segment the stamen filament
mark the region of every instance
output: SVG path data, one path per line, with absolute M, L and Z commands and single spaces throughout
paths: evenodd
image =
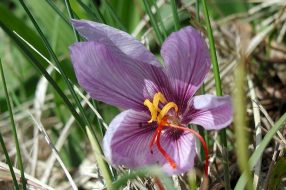
M 152 102 L 150 100 L 146 99 L 144 102 L 144 105 L 147 106 L 150 112 L 151 116 L 151 119 L 147 122 L 150 123 L 154 121 L 156 121 L 157 117 L 157 110 L 154 106 Z
M 174 108 L 176 113 L 178 112 L 178 107 L 174 102 L 170 102 L 164 106 L 160 112 L 157 118 L 157 121 L 160 123 L 162 119 L 163 118 L 164 118 L 169 111 L 170 109 Z

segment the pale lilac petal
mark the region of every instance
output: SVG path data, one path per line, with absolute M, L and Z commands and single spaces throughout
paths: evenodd
M 179 138 L 175 140 L 175 139 L 169 136 L 162 136 L 161 144 L 167 152 L 167 153 L 171 153 L 170 155 L 176 163 L 177 164 L 177 168 L 175 170 L 171 167 L 169 163 L 165 163 L 162 167 L 165 172 L 170 175 L 184 173 L 190 171 L 194 166 L 194 162 L 196 155 L 196 144 L 195 138 L 192 134 L 188 133 L 183 133 Z
M 193 97 L 193 103 L 188 114 L 190 114 L 184 118 L 187 119 L 191 122 L 190 123 L 199 125 L 208 130 L 218 130 L 222 128 L 226 127 L 231 124 L 232 120 L 232 109 L 231 100 L 229 96 L 218 97 L 213 95 L 202 95 L 198 96 Z
M 168 80 L 167 79 L 161 68 L 148 64 L 134 60 L 129 57 L 112 44 L 105 41 L 92 41 L 88 42 L 83 42 L 74 44 L 70 47 L 71 57 L 76 75 L 79 83 L 91 96 L 93 98 L 118 107 L 127 109 L 130 108 L 138 110 L 146 109 L 143 103 L 146 98 L 151 98 L 155 92 L 160 91 L 164 93 L 168 91 L 165 87 Z
M 126 110 L 118 115 L 111 123 L 107 131 L 103 140 L 103 147 L 104 153 L 108 160 L 115 166 L 124 165 L 130 168 L 137 168 L 146 166 L 159 164 L 165 172 L 171 175 L 185 172 L 191 169 L 194 164 L 194 159 L 196 154 L 195 149 L 195 138 L 190 134 L 181 134 L 179 137 L 173 136 L 172 132 L 169 131 L 170 129 L 165 130 L 161 137 L 161 145 L 175 161 L 177 164 L 177 169 L 172 169 L 169 164 L 159 151 L 155 144 L 153 148 L 153 153 L 151 153 L 150 144 L 151 140 L 156 129 L 155 126 L 148 125 L 147 121 L 150 119 L 150 116 L 144 112 L 138 112 L 131 110 Z
M 208 48 L 204 39 L 198 31 L 193 28 L 189 26 L 171 34 L 164 43 L 161 50 L 161 54 L 164 60 L 166 67 L 166 72 L 172 82 L 174 88 L 176 93 L 177 99 L 177 103 L 183 107 L 187 105 L 188 101 L 194 94 L 201 85 L 206 76 L 210 69 L 210 58 Z
M 144 45 L 127 33 L 109 26 L 104 24 L 94 22 L 85 20 L 73 20 L 72 23 L 73 25 L 79 33 L 89 41 L 105 39 L 109 40 L 123 52 L 130 57 L 134 58 L 133 59 L 146 62 L 147 64 L 151 64 L 159 66 L 160 64 L 159 62 L 154 55 L 145 48 Z
M 154 158 L 149 147 L 153 134 L 155 131 L 155 127 L 149 126 L 147 122 L 150 118 L 150 116 L 144 112 L 138 112 L 131 110 L 126 110 L 121 113 L 115 117 L 109 126 L 104 137 L 103 142 L 103 147 L 104 153 L 107 159 L 114 165 L 124 165 L 130 168 L 135 168 L 144 166 L 148 165 L 152 165 L 156 164 L 156 160 Z

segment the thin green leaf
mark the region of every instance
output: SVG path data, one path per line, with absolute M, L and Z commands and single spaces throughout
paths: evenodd
M 65 4 L 67 8 L 68 14 L 70 18 L 71 19 L 75 18 L 74 17 L 72 9 L 70 5 L 69 0 L 65 0 Z M 76 40 L 79 41 L 80 41 L 80 38 L 78 33 L 77 32 L 73 26 L 73 30 Z M 36 22 L 32 22 L 35 24 L 33 25 L 37 25 Z M 31 17 L 31 16 L 29 17 L 33 20 Z M 65 78 L 64 80 L 67 82 Z M 81 108 L 80 104 L 79 102 L 79 105 Z M 38 31 L 40 34 L 39 30 Z M 62 71 L 61 72 L 62 74 Z M 64 78 L 64 75 L 63 76 Z
M 102 22 L 102 18 L 88 6 L 81 1 L 82 0 L 77 0 L 78 3 L 86 12 L 88 14 L 98 22 Z
M 0 58 L 0 66 L 2 82 L 3 84 L 6 98 L 8 110 L 9 110 L 10 118 L 11 125 L 12 129 L 13 136 L 16 148 L 16 153 L 18 161 L 18 165 L 20 169 L 21 173 L 21 178 L 23 189 L 26 190 L 26 184 L 27 184 L 24 172 L 23 162 L 22 159 L 21 152 L 18 139 L 16 127 L 14 120 L 12 107 L 9 96 L 7 87 L 3 70 L 3 68 L 2 63 Z M 3 142 L 2 135 L 1 137 L 1 138 Z M 15 186 L 15 181 L 14 184 Z M 2 145 L 2 142 L 1 143 Z M 10 169 L 10 166 L 9 167 Z M 10 170 L 11 172 L 11 169 Z
M 48 52 L 42 42 L 41 39 L 34 30 L 32 30 L 29 26 L 25 24 L 22 19 L 17 17 L 9 10 L 4 6 L 0 4 L 0 21 L 4 24 L 5 24 L 7 28 L 12 31 L 16 31 L 18 33 L 30 42 L 34 47 L 38 49 L 38 51 L 42 52 L 43 55 L 47 56 L 48 54 Z
M 143 0 L 146 11 L 150 19 L 152 25 L 156 34 L 159 44 L 159 45 L 163 45 L 162 44 L 164 40 L 163 36 L 162 35 L 156 20 L 151 10 L 151 7 L 148 1 L 149 0 Z
M 6 159 L 6 161 L 8 164 L 10 172 L 12 177 L 14 188 L 17 190 L 19 190 L 19 187 L 15 174 L 12 163 L 11 161 L 6 147 L 1 133 L 0 134 L 0 143 Z M 3 69 L 1 59 L 0 59 L 1 75 L 1 77 L 4 73 L 3 74 Z
M 285 126 L 286 122 L 286 114 L 285 112 L 282 116 L 266 134 L 265 136 L 256 150 L 254 151 L 249 160 L 249 164 L 251 169 L 255 166 L 257 162 L 262 155 L 267 146 L 272 139 L 275 134 L 276 134 L 278 130 Z M 239 178 L 239 179 L 234 189 L 235 190 L 239 190 L 244 189 L 245 185 L 246 185 L 247 179 L 245 173 Z
M 179 14 L 178 16 L 176 1 L 174 0 L 169 0 L 171 1 L 171 5 L 173 17 L 174 18 L 175 30 L 179 30 L 180 29 Z
M 213 34 L 207 7 L 206 2 L 206 0 L 202 0 L 203 11 L 204 13 L 204 17 L 206 21 L 208 38 L 209 40 L 210 49 L 211 59 L 215 81 L 216 91 L 217 96 L 222 96 L 222 90 L 221 83 L 220 74 L 217 57 Z M 219 134 L 221 143 L 222 143 L 222 155 L 224 159 L 223 163 L 224 169 L 224 173 L 225 189 L 227 190 L 231 190 L 230 186 L 229 167 L 229 162 L 228 157 L 227 146 L 226 129 L 222 129 Z
M 55 4 L 52 0 L 46 0 L 46 1 L 58 15 L 64 20 L 67 25 L 71 26 L 70 20 L 66 17 L 66 16 Z
M 280 157 L 276 163 L 274 165 L 270 174 L 268 186 L 268 188 L 272 190 L 277 189 L 278 189 L 279 183 L 280 185 L 284 176 L 285 178 L 286 173 L 286 169 L 285 171 L 286 165 L 286 158 L 284 157 Z
M 95 1 L 92 1 L 91 5 L 95 10 L 95 12 L 94 13 L 98 16 L 96 17 L 100 19 L 98 20 L 102 23 L 105 23 L 106 25 L 106 21 L 102 14 L 97 6 Z
M 78 107 L 83 116 L 84 122 L 86 123 L 80 127 L 85 127 L 85 124 L 87 125 L 87 126 L 91 127 L 91 126 L 80 103 L 79 99 L 76 94 L 69 80 L 61 66 L 61 65 L 50 45 L 48 41 L 44 35 L 42 31 L 35 20 L 31 13 L 27 7 L 23 0 L 20 0 L 20 2 L 26 12 L 34 25 L 36 29 L 40 35 L 50 55 L 55 62 L 64 80 L 72 95 L 75 100 Z
M 102 0 L 103 4 L 107 10 L 108 12 L 114 20 L 116 24 L 119 28 L 120 29 L 124 31 L 126 31 L 126 29 L 117 15 L 107 0 Z
M 0 25 L 5 32 L 10 36 L 23 52 L 31 61 L 35 67 L 40 73 L 44 75 L 44 76 L 54 88 L 59 95 L 62 99 L 63 101 L 70 110 L 72 114 L 75 118 L 81 127 L 85 125 L 82 119 L 77 112 L 76 112 L 74 107 L 70 102 L 66 96 L 58 85 L 54 80 L 48 73 L 42 65 L 36 58 L 34 54 L 32 54 L 28 47 L 23 44 L 19 38 L 0 21 Z
M 157 14 L 158 18 L 162 31 L 164 38 L 164 39 L 167 38 L 167 31 L 164 24 L 162 17 L 160 12 L 156 1 L 154 0 L 152 0 L 152 4 L 154 5 L 156 12 L 156 16 Z

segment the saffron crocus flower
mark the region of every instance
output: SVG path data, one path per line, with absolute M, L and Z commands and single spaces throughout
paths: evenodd
M 161 53 L 164 63 L 160 64 L 154 55 L 150 52 L 138 41 L 126 33 L 106 25 L 84 20 L 74 20 L 73 24 L 76 29 L 87 41 L 73 44 L 70 48 L 71 57 L 75 72 L 80 85 L 95 99 L 125 110 L 114 118 L 106 132 L 103 142 L 104 154 L 113 165 L 124 165 L 130 168 L 136 168 L 151 165 L 160 165 L 165 172 L 171 175 L 185 172 L 193 168 L 196 154 L 195 141 L 196 135 L 204 143 L 203 139 L 194 131 L 188 128 L 189 123 L 202 126 L 205 130 L 218 130 L 229 125 L 232 120 L 232 112 L 230 99 L 228 96 L 218 97 L 209 94 L 205 95 L 194 96 L 210 69 L 210 59 L 207 46 L 201 34 L 190 26 L 184 28 L 171 34 L 162 45 Z

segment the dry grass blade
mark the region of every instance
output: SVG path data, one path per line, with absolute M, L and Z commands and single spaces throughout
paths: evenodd
M 58 152 L 56 148 L 51 141 L 47 133 L 41 123 L 38 123 L 37 121 L 31 113 L 30 115 L 31 117 L 37 127 L 42 134 L 43 134 L 46 141 L 52 150 L 56 158 L 63 170 L 65 174 L 68 179 L 71 186 L 73 190 L 78 190 L 78 189 L 70 174 L 64 164 L 60 157 Z
M 27 174 L 25 174 L 26 179 L 27 181 L 27 185 L 29 189 L 49 190 L 54 190 L 53 188 L 43 183 L 37 179 Z M 9 170 L 8 165 L 2 162 L 0 162 L 0 180 L 9 181 L 12 183 L 12 178 Z M 20 171 L 18 169 L 14 168 L 12 169 L 14 169 L 17 180 L 20 181 Z
M 260 143 L 262 138 L 261 125 L 261 120 L 260 111 L 256 104 L 252 100 L 252 107 L 254 119 L 255 129 L 255 144 L 256 148 L 258 147 Z M 260 157 L 254 169 L 254 185 L 255 189 L 258 189 L 258 184 L 260 177 L 261 171 L 261 167 L 262 157 Z M 256 95 L 254 88 L 253 82 L 249 76 L 247 76 L 249 90 L 250 92 L 250 98 L 253 100 L 257 100 Z

